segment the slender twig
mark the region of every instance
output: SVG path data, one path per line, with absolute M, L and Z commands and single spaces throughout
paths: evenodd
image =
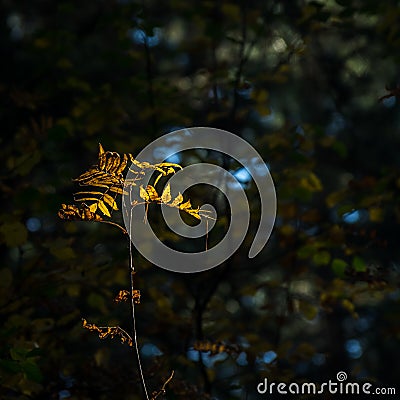
M 205 250 L 208 251 L 208 237 L 209 233 L 208 218 L 206 221 L 206 231 L 205 246 Z
M 167 385 L 172 379 L 174 375 L 174 371 L 172 371 L 172 372 L 168 378 L 164 383 L 161 388 L 158 392 L 153 393 L 151 400 L 155 400 L 156 399 L 161 395 L 166 393 L 166 389 L 165 389 Z
M 171 381 L 174 375 L 174 371 L 172 371 L 169 377 L 164 383 L 161 389 L 161 390 L 165 391 L 165 388 L 167 384 Z
M 128 237 L 129 243 L 129 262 L 130 284 L 131 310 L 132 320 L 132 336 L 136 357 L 139 370 L 142 388 L 145 394 L 146 400 L 149 400 L 149 397 L 144 376 L 138 344 L 137 335 L 136 321 L 135 308 L 135 303 L 133 293 L 134 295 L 134 282 L 133 277 L 135 273 L 134 263 L 133 260 L 133 256 L 132 241 Z M 132 214 L 132 207 L 130 213 L 130 218 L 129 225 L 131 228 Z
M 103 220 L 101 221 L 95 221 L 98 222 L 105 223 L 116 227 L 120 229 L 125 235 L 128 235 L 128 232 L 120 225 L 114 222 L 110 221 Z

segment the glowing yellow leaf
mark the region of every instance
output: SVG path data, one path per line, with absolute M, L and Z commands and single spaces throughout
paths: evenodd
M 168 182 L 164 189 L 161 197 L 161 201 L 164 203 L 169 203 L 171 200 L 170 185 Z
M 128 193 L 121 188 L 119 187 L 113 186 L 112 188 L 111 186 L 109 190 L 118 194 L 122 194 L 127 195 Z
M 201 218 L 199 214 L 197 213 L 199 212 L 190 212 L 188 213 L 197 219 L 201 220 Z
M 99 163 L 99 169 L 102 170 L 104 169 L 105 165 L 106 158 L 104 149 L 103 148 L 100 142 L 99 145 L 99 153 L 98 157 Z
M 186 209 L 185 211 L 189 213 L 191 215 L 197 219 L 201 220 L 201 218 L 199 214 L 199 208 L 195 209 Z
M 182 203 L 183 199 L 183 197 L 181 193 L 179 193 L 177 197 L 172 201 L 171 205 L 172 207 L 176 207 L 178 205 Z
M 100 142 L 99 144 L 99 157 L 103 154 L 104 154 L 105 151 L 104 150 Z
M 89 206 L 89 210 L 93 213 L 95 213 L 96 212 L 98 207 L 97 203 L 94 203 Z
M 127 165 L 128 159 L 127 155 L 125 154 L 123 154 L 123 159 L 120 163 L 116 172 L 117 175 L 121 175 L 125 169 Z
M 105 193 L 104 196 L 104 202 L 106 203 L 115 210 L 118 210 L 118 208 L 114 198 L 111 196 Z
M 143 200 L 148 201 L 149 201 L 150 198 L 148 193 L 147 192 L 143 187 L 141 184 L 140 189 L 140 196 Z
M 112 171 L 112 169 L 114 165 L 114 159 L 113 157 L 109 157 L 106 161 L 106 164 L 104 170 L 108 172 L 111 171 Z
M 154 185 L 157 185 L 158 182 L 163 175 L 163 173 L 160 173 L 157 177 L 155 181 L 154 180 Z
M 188 201 L 184 202 L 186 203 L 180 204 L 179 208 L 182 210 L 191 209 L 192 205 L 191 207 L 191 203 L 189 199 Z
M 159 196 L 156 190 L 153 186 L 149 185 L 147 185 L 146 190 L 148 194 L 151 201 L 154 201 L 159 200 Z
M 166 173 L 168 174 L 172 174 L 176 172 L 175 171 L 173 167 L 170 167 L 168 168 Z
M 157 164 L 157 166 L 162 167 L 172 167 L 182 169 L 182 167 L 178 164 L 174 163 L 164 162 L 165 163 L 161 163 Z
M 101 199 L 98 203 L 98 207 L 103 214 L 109 217 L 111 217 L 110 213 L 107 207 Z

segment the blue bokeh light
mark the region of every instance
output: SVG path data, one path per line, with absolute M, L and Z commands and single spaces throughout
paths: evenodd
M 343 218 L 344 222 L 348 223 L 349 224 L 353 224 L 359 221 L 361 216 L 359 211 L 358 210 L 354 210 L 344 214 L 342 218 Z
M 263 361 L 268 364 L 272 362 L 277 358 L 277 354 L 273 351 L 268 351 L 264 353 L 263 357 Z
M 351 339 L 347 341 L 345 345 L 346 350 L 348 353 L 350 358 L 356 359 L 362 356 L 362 349 L 361 345 L 359 341 L 355 339 Z
M 206 352 L 199 352 L 199 351 L 192 348 L 187 351 L 187 358 L 192 361 L 198 362 L 200 360 L 200 356 L 201 354 L 201 359 L 204 365 L 208 368 L 212 368 L 214 364 L 215 363 L 219 361 L 224 361 L 228 356 L 227 352 L 223 352 L 213 355 L 212 355 L 210 351 Z
M 248 355 L 244 352 L 241 352 L 238 357 L 237 356 L 236 363 L 240 366 L 244 366 L 248 365 L 247 356 Z
M 187 358 L 192 361 L 199 361 L 199 353 L 196 349 L 195 351 L 193 348 L 187 351 Z
M 157 46 L 160 42 L 162 34 L 162 33 L 161 29 L 157 27 L 153 29 L 153 35 L 151 36 L 147 35 L 144 30 L 138 28 L 130 29 L 128 32 L 128 34 L 131 39 L 135 44 L 139 44 L 143 45 L 146 44 L 150 47 L 152 47 Z
M 39 231 L 42 225 L 40 219 L 39 219 L 35 217 L 30 217 L 26 222 L 26 228 L 31 232 L 35 232 Z
M 160 356 L 163 354 L 161 350 L 155 345 L 151 343 L 147 343 L 143 345 L 141 349 L 141 354 L 144 356 L 152 357 L 156 356 Z
M 233 173 L 234 177 L 241 183 L 247 183 L 252 179 L 251 175 L 248 170 L 244 167 L 242 167 L 240 168 L 234 172 Z
M 182 160 L 182 156 L 180 154 L 176 153 L 166 158 L 165 162 L 173 163 L 178 164 L 180 164 Z

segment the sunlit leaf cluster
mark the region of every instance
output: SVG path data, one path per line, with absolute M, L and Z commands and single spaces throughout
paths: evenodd
M 181 193 L 180 193 L 172 200 L 170 184 L 168 182 L 161 195 L 158 194 L 154 186 L 148 184 L 145 189 L 140 185 L 140 197 L 144 200 L 146 204 L 155 203 L 162 204 L 166 205 L 170 207 L 177 208 L 189 214 L 197 219 L 201 220 L 201 217 L 211 218 L 208 210 L 201 210 L 200 207 L 194 208 L 192 206 L 190 200 L 183 202 L 184 199 Z
M 133 342 L 131 337 L 125 330 L 118 326 L 114 326 L 112 327 L 108 326 L 104 327 L 100 327 L 95 324 L 91 324 L 86 321 L 86 319 L 82 319 L 82 326 L 90 331 L 97 332 L 100 339 L 112 338 L 110 339 L 119 338 L 122 344 L 126 344 L 131 347 L 133 346 Z
M 103 222 L 111 223 L 111 221 L 105 221 L 104 217 L 112 218 L 113 211 L 118 211 L 117 196 L 127 194 L 123 187 L 136 186 L 148 171 L 158 173 L 153 185 L 147 185 L 146 190 L 140 185 L 140 196 L 147 204 L 156 203 L 178 208 L 183 211 L 200 220 L 202 216 L 209 217 L 208 212 L 199 208 L 193 208 L 189 199 L 185 203 L 181 192 L 172 201 L 170 183 L 166 185 L 160 196 L 155 187 L 161 178 L 173 174 L 182 167 L 178 164 L 166 162 L 155 164 L 137 161 L 130 153 L 121 155 L 112 151 L 104 151 L 103 146 L 99 144 L 98 162 L 74 180 L 81 186 L 90 186 L 92 190 L 80 191 L 74 194 L 74 200 L 81 206 L 63 204 L 58 214 L 61 219 Z M 135 177 L 126 180 L 124 176 L 128 171 Z M 139 200 L 132 200 L 132 206 L 139 204 Z M 118 225 L 123 230 L 125 229 Z
M 129 291 L 127 290 L 120 290 L 118 294 L 114 299 L 115 302 L 118 303 L 122 302 L 126 302 L 130 299 L 131 295 Z M 140 291 L 138 290 L 133 290 L 132 295 L 133 300 L 135 304 L 140 304 Z

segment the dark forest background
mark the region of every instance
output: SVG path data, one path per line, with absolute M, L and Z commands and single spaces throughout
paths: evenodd
M 400 117 L 398 95 L 400 52 L 400 2 L 395 0 L 193 1 L 2 1 L 0 7 L 0 128 L 1 132 L 0 289 L 0 399 L 141 399 L 137 367 L 129 348 L 111 340 L 100 341 L 96 335 L 82 328 L 81 317 L 100 324 L 130 326 L 129 305 L 112 303 L 116 292 L 129 286 L 127 241 L 118 230 L 104 224 L 62 221 L 56 216 L 61 203 L 71 203 L 76 187 L 72 180 L 97 161 L 98 142 L 107 150 L 136 153 L 160 135 L 182 127 L 207 126 L 228 130 L 251 142 L 268 164 L 276 186 L 278 203 L 276 225 L 265 250 L 251 261 L 247 255 L 255 230 L 251 229 L 241 249 L 221 266 L 205 273 L 185 275 L 158 269 L 136 254 L 136 287 L 143 295 L 137 310 L 139 341 L 149 391 L 158 390 L 173 369 L 176 374 L 167 387 L 166 399 L 256 399 L 256 385 L 266 377 L 271 381 L 320 383 L 335 378 L 339 370 L 347 373 L 348 381 L 369 382 L 381 387 L 396 387 L 400 376 L 400 287 L 399 231 L 400 212 Z M 224 164 L 238 174 L 252 203 L 252 223 L 256 227 L 259 203 L 256 189 L 240 165 Z M 181 164 L 208 159 L 202 152 L 181 156 Z M 229 210 L 222 209 L 216 226 L 229 220 Z M 197 352 L 198 343 L 214 347 L 215 352 Z

